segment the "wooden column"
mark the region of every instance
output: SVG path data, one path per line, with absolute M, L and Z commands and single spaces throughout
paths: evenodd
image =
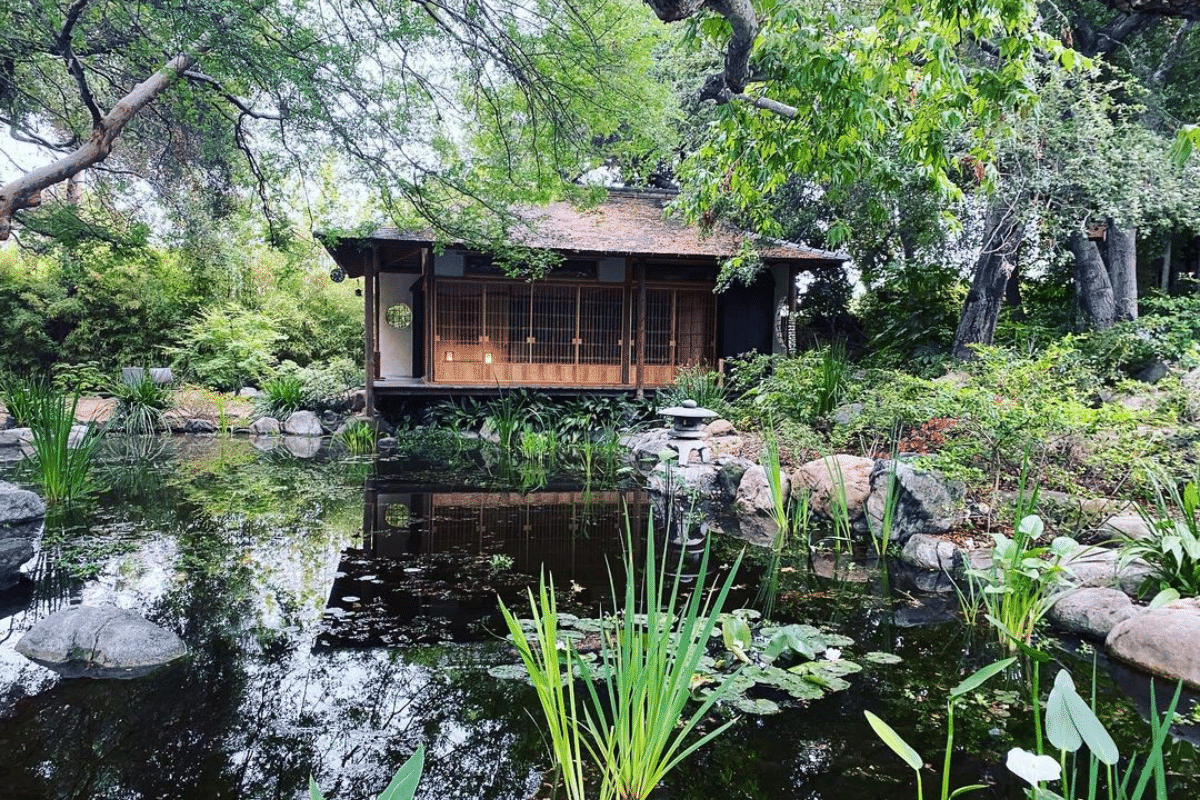
M 378 249 L 373 246 L 370 254 L 364 254 L 364 358 L 366 415 L 372 420 L 375 416 L 375 406 L 376 338 L 375 284 L 378 267 Z
M 429 247 L 422 247 L 421 252 L 421 268 L 425 294 L 422 325 L 425 333 L 424 337 L 425 357 L 424 362 L 425 380 L 431 382 L 435 380 L 434 339 L 435 301 L 434 280 Z
M 638 262 L 637 267 L 639 302 L 636 336 L 637 340 L 636 387 L 636 395 L 639 399 L 644 397 L 644 372 L 643 367 L 645 359 L 647 309 L 646 268 L 644 263 Z

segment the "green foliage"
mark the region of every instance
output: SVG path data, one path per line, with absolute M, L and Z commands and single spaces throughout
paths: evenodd
M 722 374 L 702 366 L 680 368 L 677 373 L 670 388 L 659 392 L 656 399 L 660 408 L 677 406 L 685 400 L 694 400 L 699 406 L 723 413 L 728 408 Z
M 255 399 L 255 410 L 259 415 L 285 419 L 291 414 L 301 409 L 305 404 L 306 395 L 303 380 L 297 374 L 277 374 L 264 380 L 261 387 L 262 395 Z
M 951 792 L 949 788 L 951 757 L 953 751 L 955 708 L 957 701 L 981 687 L 984 683 L 1011 666 L 1017 660 L 1013 657 L 985 666 L 964 680 L 950 692 L 947 702 L 947 736 L 943 766 L 940 799 L 948 800 L 964 793 L 986 787 L 980 786 L 962 787 Z M 892 727 L 870 711 L 863 712 L 875 734 L 917 774 L 917 799 L 923 800 L 923 784 L 920 773 L 924 766 L 924 760 Z
M 600 799 L 642 800 L 683 760 L 729 727 L 731 720 L 708 731 L 694 741 L 688 741 L 711 707 L 727 693 L 734 676 L 726 678 L 681 722 L 683 712 L 692 694 L 692 681 L 717 626 L 718 614 L 735 579 L 739 558 L 718 593 L 692 591 L 684 599 L 681 587 L 682 562 L 669 574 L 665 559 L 655 558 L 655 536 L 652 530 L 646 538 L 646 559 L 641 592 L 629 540 L 625 556 L 626 586 L 616 625 L 607 635 L 600 665 L 593 667 L 576 652 L 570 641 L 561 646 L 553 587 L 543 574 L 536 599 L 530 590 L 535 644 L 531 644 L 522 625 L 502 604 L 502 610 L 512 639 L 535 686 L 550 732 L 551 749 L 569 798 L 580 800 L 585 796 L 584 758 L 590 758 L 601 772 Z M 577 698 L 572 675 L 576 669 L 586 682 L 587 698 Z M 708 574 L 708 552 L 706 548 L 699 574 Z
M 73 436 L 75 416 L 79 398 L 78 394 L 68 396 L 57 392 L 44 382 L 31 383 L 30 425 L 32 436 L 33 461 L 40 479 L 42 493 L 47 503 L 69 503 L 87 494 L 91 488 L 90 476 L 93 451 L 99 442 L 99 430 L 89 426 L 81 436 Z
M 334 438 L 345 446 L 352 455 L 367 455 L 375 452 L 376 440 L 376 432 L 372 424 L 359 420 L 349 420 L 345 426 Z
M 1030 107 L 1036 99 L 1032 79 L 1042 52 L 1059 53 L 1062 47 L 1035 29 L 1036 5 L 1027 1 L 1002 6 L 901 3 L 828 6 L 773 2 L 756 6 L 763 25 L 755 42 L 754 67 L 769 78 L 747 91 L 751 98 L 762 95 L 797 109 L 791 120 L 734 101 L 717 108 L 718 122 L 681 170 L 686 184 L 696 193 L 683 204 L 693 216 L 724 208 L 747 220 L 763 234 L 781 233 L 768 201 L 795 176 L 826 186 L 850 187 L 865 176 L 886 187 L 900 182 L 894 165 L 912 165 L 924 176 L 923 186 L 953 197 L 961 195 L 959 145 L 982 167 L 982 179 L 990 181 L 997 142 L 1011 127 L 1014 109 Z M 685 43 L 694 48 L 723 46 L 729 30 L 718 17 L 693 17 Z M 969 56 L 968 40 L 992 41 L 1004 56 L 994 68 Z
M 1123 543 L 1121 564 L 1126 565 L 1136 559 L 1144 560 L 1153 569 L 1153 575 L 1142 588 L 1143 593 L 1152 587 L 1159 590 L 1174 589 L 1181 595 L 1190 597 L 1200 595 L 1200 469 L 1180 488 L 1175 481 L 1151 471 L 1148 476 L 1154 492 L 1154 512 L 1139 509 L 1151 530 L 1151 537 L 1142 539 L 1129 538 Z
M 283 337 L 270 318 L 232 303 L 226 303 L 219 306 L 207 308 L 184 325 L 179 346 L 171 348 L 176 368 L 203 385 L 220 390 L 236 390 L 249 383 L 256 383 L 268 376 L 275 363 L 274 347 Z
M 994 544 L 991 563 L 984 568 L 972 567 L 965 571 L 971 586 L 971 599 L 982 604 L 986 618 L 996 629 L 1001 643 L 1014 651 L 1019 644 L 1029 645 L 1036 626 L 1064 592 L 1061 582 L 1065 569 L 1061 562 L 1079 547 L 1075 541 L 1066 537 L 1058 537 L 1048 546 L 1037 546 L 1037 541 L 1044 531 L 1043 521 L 1038 516 L 1026 516 L 1017 526 L 1012 539 L 1000 534 L 991 534 Z
M 0 402 L 14 419 L 18 427 L 32 427 L 42 398 L 52 391 L 44 377 L 21 378 L 16 376 L 0 374 Z
M 117 401 L 117 405 L 112 424 L 124 429 L 127 433 L 144 434 L 152 433 L 164 427 L 164 413 L 172 404 L 172 390 L 167 386 L 156 383 L 149 370 L 143 370 L 141 377 L 134 381 L 118 380 L 110 384 L 109 391 Z
M 424 747 L 419 745 L 416 750 L 399 769 L 382 793 L 378 796 L 377 800 L 413 800 L 417 790 L 424 767 Z M 309 783 L 310 796 L 311 800 L 326 800 L 321 792 L 314 779 L 310 776 Z
M 1073 344 L 1091 369 L 1105 382 L 1114 382 L 1155 361 L 1182 362 L 1187 366 L 1200 365 L 1200 352 L 1196 351 L 1200 338 L 1200 296 L 1188 295 L 1173 297 L 1151 294 L 1139 299 L 1141 314 L 1137 320 L 1118 323 L 1107 331 L 1091 333 L 1074 339 Z
M 877 270 L 866 294 L 856 302 L 855 310 L 869 342 L 870 361 L 873 365 L 897 367 L 916 374 L 935 375 L 944 363 L 954 335 L 965 297 L 965 289 L 957 269 L 938 263 L 890 262 Z

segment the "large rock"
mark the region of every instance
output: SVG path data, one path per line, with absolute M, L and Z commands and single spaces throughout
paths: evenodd
M 670 437 L 670 431 L 665 428 L 655 428 L 622 437 L 621 443 L 628 448 L 635 461 L 642 461 L 657 462 L 662 451 L 666 449 L 666 443 Z
M 797 469 L 792 476 L 793 493 L 800 493 L 807 487 L 811 492 L 810 508 L 826 516 L 831 516 L 831 500 L 841 494 L 852 519 L 860 517 L 871 490 L 871 474 L 876 462 L 872 459 L 842 454 L 838 454 L 806 463 Z
M 756 513 L 762 515 L 771 515 L 774 508 L 774 501 L 769 486 L 765 469 L 760 465 L 751 465 L 744 473 L 739 483 L 736 498 L 736 503 L 741 513 Z M 782 497 L 786 499 L 790 495 L 791 479 L 785 474 L 780 474 L 780 485 Z
M 2 538 L 0 542 L 0 591 L 9 588 L 17 583 L 20 577 L 20 567 L 34 556 L 35 552 L 32 539 L 23 538 Z
M 1153 575 L 1153 571 L 1147 563 L 1139 559 L 1123 565 L 1120 550 L 1100 547 L 1082 547 L 1059 562 L 1068 571 L 1068 581 L 1076 586 L 1088 588 L 1117 588 L 1129 595 L 1137 595 L 1143 583 Z
M 1105 645 L 1112 656 L 1152 674 L 1172 680 L 1182 680 L 1195 688 L 1200 688 L 1200 609 L 1195 598 L 1132 616 L 1117 624 L 1108 635 Z
M 22 489 L 10 483 L 0 481 L 0 530 L 7 526 L 41 519 L 45 514 L 45 504 L 41 497 L 33 492 Z
M 186 655 L 188 649 L 177 635 L 148 621 L 133 611 L 111 607 L 73 606 L 57 612 L 38 622 L 20 639 L 15 648 L 20 653 L 33 660 L 70 675 L 109 676 L 132 676 L 141 674 Z
M 272 417 L 263 417 L 253 421 L 249 427 L 249 432 L 255 436 L 276 436 L 280 434 L 282 429 L 278 420 Z
M 719 418 L 713 420 L 706 425 L 706 430 L 709 437 L 717 437 L 732 436 L 737 433 L 732 423 L 724 419 Z
M 1128 595 L 1117 589 L 1096 587 L 1073 590 L 1061 597 L 1048 612 L 1048 619 L 1062 629 L 1097 639 L 1104 640 L 1116 625 L 1143 610 L 1134 605 Z
M 865 508 L 873 530 L 879 530 L 884 517 L 885 501 L 894 470 L 896 497 L 890 539 L 903 542 L 916 533 L 945 533 L 958 523 L 962 515 L 962 486 L 947 481 L 934 472 L 917 469 L 905 462 L 885 459 L 876 462 L 870 477 L 871 490 Z
M 1139 515 L 1124 514 L 1110 517 L 1103 522 L 1098 528 L 1098 533 L 1108 538 L 1129 538 L 1141 540 L 1153 538 L 1155 534 L 1150 525 Z
M 319 417 L 311 411 L 296 411 L 290 415 L 283 425 L 283 432 L 288 435 L 318 437 L 323 435 L 323 429 Z
M 902 550 L 901 557 L 904 562 L 921 569 L 951 571 L 960 567 L 963 560 L 958 548 L 952 541 L 930 534 L 915 534 L 909 537 Z
M 18 447 L 32 441 L 32 431 L 28 428 L 14 428 L 0 431 L 0 447 Z

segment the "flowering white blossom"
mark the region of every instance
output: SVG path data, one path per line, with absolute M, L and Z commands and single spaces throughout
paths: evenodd
M 841 649 L 829 647 L 825 651 L 824 655 L 828 661 L 835 662 L 839 660 L 841 656 Z

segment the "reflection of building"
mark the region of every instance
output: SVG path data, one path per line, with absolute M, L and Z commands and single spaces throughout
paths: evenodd
M 384 486 L 367 490 L 363 549 L 379 558 L 432 553 L 457 553 L 479 556 L 506 556 L 512 559 L 514 570 L 536 577 L 543 568 L 552 573 L 560 586 L 570 580 L 593 589 L 608 585 L 607 558 L 620 562 L 626 519 L 637 540 L 645 534 L 646 495 L 639 491 L 539 491 L 525 494 L 513 492 L 459 492 L 417 493 L 393 491 Z
M 360 646 L 484 638 L 503 628 L 496 598 L 518 605 L 543 570 L 553 577 L 556 587 L 573 593 L 580 602 L 593 603 L 608 598 L 610 564 L 618 586 L 622 586 L 621 563 L 627 523 L 635 549 L 635 563 L 641 563 L 649 506 L 644 491 L 587 491 L 560 488 L 529 493 L 470 491 L 428 492 L 390 481 L 369 481 L 365 490 L 363 547 L 344 551 L 325 614 L 325 633 L 318 637 L 319 646 Z

